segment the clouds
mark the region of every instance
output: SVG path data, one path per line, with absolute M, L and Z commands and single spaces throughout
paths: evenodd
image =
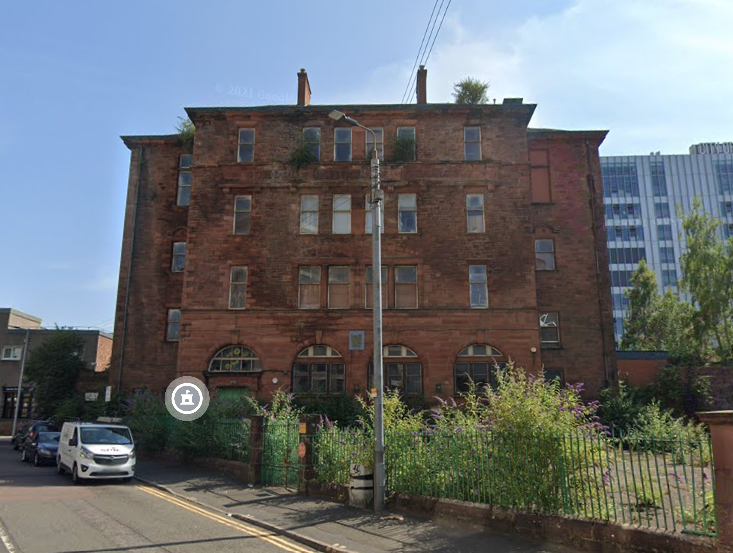
M 612 130 L 601 152 L 606 155 L 646 153 L 654 149 L 669 153 L 684 153 L 692 142 L 732 140 L 733 109 L 729 100 L 733 95 L 733 73 L 728 70 L 733 53 L 733 33 L 729 33 L 733 15 L 733 3 L 722 0 L 647 0 L 640 2 L 597 0 L 577 0 L 573 5 L 553 13 L 531 17 L 497 32 L 484 32 L 467 11 L 450 13 L 429 62 L 428 97 L 430 102 L 451 101 L 452 85 L 467 75 L 491 82 L 490 98 L 523 96 L 526 101 L 540 104 L 531 125 L 566 128 L 603 128 Z M 401 98 L 412 63 L 407 61 L 376 69 L 368 82 L 370 98 L 357 101 L 397 102 Z

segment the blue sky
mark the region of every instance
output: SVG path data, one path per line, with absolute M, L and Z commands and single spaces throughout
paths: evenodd
M 297 70 L 307 68 L 313 91 L 313 103 L 400 103 L 434 3 L 427 0 L 277 2 L 205 1 L 57 2 L 6 2 L 0 10 L 0 251 L 0 307 L 13 307 L 42 317 L 46 325 L 113 327 L 129 154 L 118 135 L 171 133 L 184 106 L 249 105 L 295 102 Z M 579 129 L 611 129 L 601 154 L 686 153 L 690 143 L 733 140 L 733 75 L 729 69 L 733 53 L 733 3 L 728 0 L 516 0 L 512 2 L 453 0 L 428 63 L 428 102 L 450 101 L 453 83 L 468 75 L 491 82 L 490 98 L 520 97 L 539 105 L 531 126 Z

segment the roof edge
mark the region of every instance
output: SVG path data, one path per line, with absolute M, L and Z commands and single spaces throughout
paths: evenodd
M 178 141 L 180 141 L 180 134 L 169 134 L 167 135 L 121 135 L 120 137 L 124 144 L 130 149 L 140 146 L 152 144 L 167 143 Z

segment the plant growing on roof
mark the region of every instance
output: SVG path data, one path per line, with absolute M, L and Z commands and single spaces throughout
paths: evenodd
M 488 99 L 487 92 L 491 83 L 481 81 L 470 77 L 468 77 L 454 84 L 454 89 L 453 96 L 456 104 L 484 104 L 488 103 Z
M 178 116 L 179 122 L 176 126 L 176 130 L 179 136 L 186 153 L 192 153 L 194 141 L 195 127 L 192 121 L 187 117 L 185 118 Z

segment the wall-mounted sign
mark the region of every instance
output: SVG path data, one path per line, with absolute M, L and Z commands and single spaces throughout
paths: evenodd
M 722 143 L 701 143 L 690 146 L 690 154 L 729 154 L 733 153 L 733 142 L 724 142 Z
M 349 331 L 349 350 L 365 350 L 365 331 Z
M 99 394 L 94 392 L 89 392 L 85 393 L 85 401 L 97 401 Z

